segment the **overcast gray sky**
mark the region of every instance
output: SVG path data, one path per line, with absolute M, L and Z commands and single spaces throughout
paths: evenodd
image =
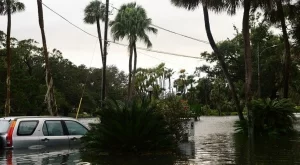
M 49 49 L 56 48 L 63 52 L 63 56 L 78 65 L 85 64 L 86 66 L 101 67 L 101 58 L 97 39 L 85 34 L 72 26 L 62 19 L 44 7 L 44 18 L 46 35 Z M 148 13 L 154 24 L 176 32 L 184 34 L 198 39 L 207 40 L 203 18 L 202 8 L 192 11 L 188 11 L 184 9 L 175 7 L 170 2 L 170 0 L 136 0 L 137 4 L 142 5 Z M 156 36 L 150 34 L 150 38 L 153 44 L 153 49 L 168 52 L 193 56 L 199 56 L 202 51 L 212 51 L 209 45 L 185 38 L 160 30 Z M 12 17 L 12 36 L 20 40 L 32 38 L 41 43 L 41 37 L 38 22 L 37 5 L 35 0 L 18 0 L 26 4 L 26 11 L 21 13 L 14 14 Z M 88 25 L 83 23 L 83 10 L 90 0 L 43 0 L 44 3 L 59 13 L 78 26 L 97 36 L 96 25 Z M 161 54 L 143 51 L 139 51 L 146 54 L 138 54 L 138 67 L 150 67 L 155 66 L 164 61 L 167 67 L 173 68 L 176 72 L 182 69 L 186 69 L 190 73 L 194 71 L 195 67 L 203 65 L 204 61 Z M 236 16 L 231 17 L 224 14 L 218 14 L 210 13 L 211 25 L 212 32 L 217 42 L 234 36 L 233 26 L 234 24 L 241 30 L 242 18 L 241 10 Z M 111 44 L 108 50 L 108 65 L 116 65 L 118 68 L 127 72 L 128 68 L 128 53 L 126 47 Z M 132 0 L 110 0 L 112 5 L 118 8 L 122 4 L 132 2 Z M 6 25 L 7 21 L 5 16 L 0 16 L 0 30 L 6 31 Z M 94 57 L 91 65 L 91 62 L 95 46 L 96 46 Z M 110 16 L 110 19 L 113 19 L 117 11 L 114 10 L 114 15 Z M 138 46 L 143 47 L 145 46 L 139 42 Z M 127 44 L 126 40 L 120 42 Z

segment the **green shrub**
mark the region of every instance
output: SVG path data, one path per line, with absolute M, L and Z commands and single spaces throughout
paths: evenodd
M 247 122 L 249 121 L 245 120 L 243 120 L 241 121 L 239 120 L 234 123 L 235 131 L 236 133 L 241 134 L 248 134 L 248 124 Z
M 204 105 L 201 109 L 201 114 L 205 116 L 209 116 L 211 112 L 210 106 L 208 105 Z
M 110 154 L 119 154 L 134 153 L 136 154 L 148 152 L 170 150 L 174 147 L 175 141 L 172 134 L 168 128 L 168 124 L 160 113 L 155 112 L 155 107 L 150 105 L 150 103 L 145 101 L 134 101 L 127 105 L 114 101 L 108 101 L 103 109 L 99 111 L 101 123 L 91 125 L 91 130 L 82 139 L 84 145 L 89 151 L 98 152 L 106 152 Z
M 190 107 L 191 112 L 192 112 L 194 117 L 200 117 L 202 114 L 201 108 L 201 104 L 191 104 Z
M 238 114 L 238 112 L 230 112 L 230 115 L 233 116 L 237 116 Z
M 295 111 L 293 112 L 297 113 L 300 113 L 300 106 L 295 106 Z
M 289 99 L 273 100 L 269 99 L 261 100 L 263 99 L 253 100 L 251 103 L 251 108 L 253 112 L 254 132 L 255 135 L 269 135 L 271 136 L 278 135 L 293 134 L 295 131 L 293 127 L 293 124 L 296 119 L 295 115 L 293 113 L 295 110 L 295 106 Z M 236 121 L 234 125 L 236 133 L 240 133 L 247 134 L 248 132 L 248 119 L 243 121 Z
M 155 103 L 157 106 L 156 112 L 163 116 L 165 121 L 167 122 L 168 127 L 167 127 L 169 131 L 173 133 L 175 136 L 177 141 L 179 141 L 183 139 L 184 133 L 184 129 L 182 123 L 187 120 L 190 120 L 190 117 L 194 117 L 189 109 L 187 102 L 175 96 L 171 96 L 167 98 L 159 101 Z
M 257 133 L 282 134 L 285 134 L 294 131 L 293 127 L 293 123 L 296 119 L 295 115 L 293 113 L 295 110 L 295 106 L 289 99 L 273 100 L 269 99 L 261 100 L 262 99 L 257 100 L 253 100 L 251 103 L 251 107 L 253 111 L 254 127 L 254 132 Z

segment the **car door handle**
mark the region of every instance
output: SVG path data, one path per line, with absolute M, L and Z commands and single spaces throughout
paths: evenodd
M 41 141 L 46 142 L 48 142 L 50 140 L 47 138 L 43 139 L 41 139 Z
M 70 139 L 73 141 L 76 141 L 77 139 L 78 138 L 74 137 Z

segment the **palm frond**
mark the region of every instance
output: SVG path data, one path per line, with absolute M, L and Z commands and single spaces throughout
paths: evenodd
M 13 14 L 17 12 L 21 12 L 25 10 L 25 5 L 21 2 L 20 2 L 17 0 L 12 0 L 10 1 L 11 5 L 10 3 L 11 14 Z M 8 9 L 7 5 L 6 0 L 0 0 L 0 15 L 7 15 L 7 9 Z
M 146 34 L 142 36 L 140 36 L 140 39 L 146 44 L 147 48 L 151 48 L 152 47 L 152 43 L 147 35 Z
M 140 40 L 144 42 L 147 46 L 147 47 L 151 47 L 152 45 L 148 36 L 147 35 L 148 31 L 154 34 L 157 34 L 157 29 L 150 27 L 151 25 L 151 19 L 147 17 L 147 15 L 146 11 L 142 6 L 138 5 L 134 2 L 132 3 L 125 4 L 121 6 L 119 11 L 114 20 L 110 22 L 111 30 L 111 34 L 114 40 L 121 40 L 125 38 L 126 37 L 129 41 L 129 43 L 134 43 L 138 40 Z
M 89 24 L 93 24 L 98 20 L 105 21 L 105 13 L 106 9 L 105 5 L 101 2 L 97 0 L 94 0 L 89 3 L 84 10 L 84 19 L 83 19 L 85 23 Z

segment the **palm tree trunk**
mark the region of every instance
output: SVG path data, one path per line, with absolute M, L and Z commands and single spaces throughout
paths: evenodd
M 132 79 L 131 92 L 131 96 L 134 96 L 135 94 L 135 83 L 136 75 L 137 61 L 137 55 L 136 44 L 135 42 L 133 46 L 134 54 L 134 66 L 132 75 Z
M 101 28 L 99 18 L 97 18 L 97 23 L 96 21 L 97 25 L 97 30 L 100 47 L 100 49 L 102 61 L 103 64 L 103 50 L 102 41 Z
M 250 6 L 251 8 L 250 1 L 251 0 L 245 0 L 244 3 L 243 25 L 243 36 L 244 40 L 245 66 L 245 99 L 246 105 L 248 112 L 248 119 L 249 125 L 248 123 L 249 129 L 249 134 L 247 135 L 252 136 L 253 134 L 253 119 L 252 110 L 251 110 L 249 105 L 252 98 L 251 86 L 252 82 L 252 67 L 251 50 L 250 41 L 249 24 Z
M 282 2 L 281 0 L 277 0 L 276 3 L 279 14 L 283 36 L 285 47 L 285 55 L 284 66 L 283 81 L 284 91 L 283 96 L 284 98 L 288 98 L 289 83 L 290 71 L 291 55 L 290 48 L 289 37 L 287 33 L 287 29 L 286 25 L 285 18 L 283 10 Z
M 169 83 L 169 91 L 171 94 L 171 77 L 170 76 L 168 77 Z
M 130 52 L 129 57 L 129 76 L 128 91 L 128 100 L 132 99 L 131 98 L 131 90 L 132 84 L 131 86 L 132 80 L 132 62 L 133 48 L 133 44 L 130 44 L 129 51 L 130 51 L 129 54 Z
M 243 117 L 242 109 L 240 105 L 240 102 L 237 95 L 235 86 L 228 71 L 228 69 L 223 56 L 221 52 L 219 50 L 215 42 L 211 32 L 210 25 L 208 10 L 206 5 L 203 5 L 204 18 L 205 22 L 205 26 L 208 39 L 212 48 L 216 54 L 219 62 L 221 66 L 223 73 L 225 76 L 229 85 L 233 99 L 235 103 L 236 107 L 239 117 L 240 120 L 244 120 L 244 115 Z
M 102 91 L 106 88 L 104 87 L 103 87 L 105 80 L 103 80 L 105 76 L 105 74 L 103 74 L 107 71 L 104 71 L 104 66 L 106 66 L 105 62 L 104 61 L 105 57 L 104 57 L 102 40 L 101 29 L 99 18 L 95 18 L 98 20 L 96 21 L 97 27 L 98 39 L 99 41 L 100 49 L 102 64 L 102 77 L 101 92 L 101 108 L 102 106 L 103 101 L 102 99 L 103 95 L 102 97 Z
M 47 109 L 50 115 L 58 114 L 57 113 L 56 104 L 54 96 L 53 83 L 49 61 L 49 58 L 47 49 L 46 38 L 44 28 L 43 11 L 42 4 L 42 0 L 37 0 L 38 10 L 39 24 L 41 31 L 43 47 L 43 52 L 45 60 L 46 78 L 47 92 L 45 96 L 45 102 L 47 102 Z M 54 114 L 53 112 L 54 110 Z
M 11 109 L 10 102 L 10 87 L 11 65 L 11 54 L 10 43 L 11 25 L 11 1 L 9 0 L 6 1 L 7 9 L 7 20 L 8 18 L 7 27 L 7 37 L 6 42 L 7 62 L 7 72 L 6 87 L 7 93 L 5 107 L 5 116 L 9 116 L 10 112 L 10 107 Z
M 107 50 L 108 44 L 107 38 L 108 40 L 108 27 L 109 19 L 108 21 L 109 17 L 108 18 L 109 14 L 109 0 L 106 0 L 106 4 L 105 17 L 105 21 L 104 38 L 104 46 L 103 59 L 102 63 L 103 61 L 102 76 L 102 86 L 101 103 L 103 107 L 103 101 L 105 101 L 106 93 L 106 70 L 107 52 L 108 54 Z

